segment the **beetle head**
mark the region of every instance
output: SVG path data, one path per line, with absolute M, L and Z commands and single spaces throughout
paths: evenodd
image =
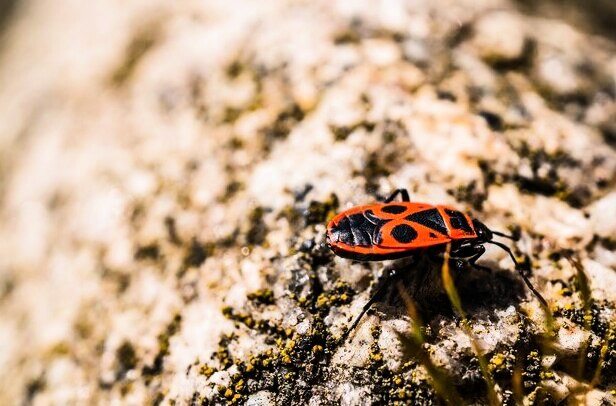
M 485 225 L 479 221 L 475 219 L 473 219 L 473 225 L 477 235 L 479 241 L 484 242 L 491 241 L 493 237 L 493 234 L 491 230 Z

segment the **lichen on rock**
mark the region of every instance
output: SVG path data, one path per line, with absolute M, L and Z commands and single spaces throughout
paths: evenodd
M 0 81 L 0 404 L 399 404 L 543 404 L 616 402 L 616 96 L 616 46 L 609 38 L 592 35 L 564 21 L 523 14 L 512 1 L 274 1 L 263 4 L 236 0 L 178 4 L 160 1 L 93 5 L 32 3 L 13 15 L 4 29 Z M 429 261 L 359 262 L 336 257 L 325 243 L 325 223 L 340 210 L 381 199 L 398 187 L 408 188 L 414 201 L 454 205 L 492 228 L 521 237 L 509 245 L 551 307 L 549 314 L 526 289 L 505 253 L 489 248 L 480 262 L 493 272 L 470 269 L 450 274 L 463 311 L 452 305 L 442 266 Z M 347 337 L 347 328 L 392 268 L 404 273 L 402 289 L 393 284 Z

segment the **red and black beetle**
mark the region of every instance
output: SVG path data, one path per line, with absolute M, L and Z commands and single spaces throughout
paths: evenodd
M 354 207 L 338 214 L 330 220 L 327 226 L 327 243 L 337 256 L 363 261 L 376 261 L 423 255 L 442 259 L 445 246 L 450 243 L 450 258 L 460 267 L 467 265 L 484 270 L 490 269 L 475 263 L 485 251 L 484 243 L 496 245 L 507 252 L 513 261 L 516 269 L 528 287 L 547 309 L 547 302 L 533 286 L 524 273 L 511 250 L 505 244 L 492 240 L 496 236 L 514 239 L 510 236 L 490 229 L 479 221 L 449 206 L 410 202 L 410 198 L 407 189 L 397 189 L 382 203 Z M 383 284 L 364 307 L 361 312 L 347 332 L 352 331 L 369 308 L 379 297 L 387 284 Z M 399 277 L 399 273 L 393 272 L 386 277 L 390 279 Z M 401 201 L 393 202 L 397 195 L 401 195 Z

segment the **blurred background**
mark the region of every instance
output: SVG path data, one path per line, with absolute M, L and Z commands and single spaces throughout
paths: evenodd
M 303 242 L 322 239 L 324 222 L 336 209 L 371 201 L 397 187 L 407 187 L 422 200 L 459 205 L 502 229 L 517 224 L 531 235 L 525 247 L 537 257 L 545 280 L 565 279 L 551 264 L 558 246 L 585 252 L 608 299 L 614 296 L 614 255 L 616 108 L 616 4 L 613 0 L 571 1 L 492 0 L 384 1 L 162 1 L 0 0 L 0 404 L 141 404 L 207 402 L 217 392 L 203 364 L 218 349 L 220 335 L 234 326 L 220 311 L 222 305 L 243 306 L 247 292 L 263 287 L 288 271 Z M 365 290 L 365 268 L 340 262 L 340 275 Z M 285 285 L 274 282 L 274 297 L 286 297 Z M 248 400 L 249 389 L 241 387 L 237 394 Z

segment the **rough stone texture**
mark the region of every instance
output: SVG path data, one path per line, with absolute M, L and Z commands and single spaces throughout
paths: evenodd
M 502 403 L 580 402 L 599 404 L 616 401 L 616 56 L 614 44 L 561 22 L 522 15 L 508 1 L 244 1 L 172 2 L 141 0 L 122 2 L 20 2 L 3 34 L 0 76 L 0 404 L 325 404 L 444 403 L 433 383 L 440 377 L 468 403 L 487 404 L 488 392 L 474 347 L 479 349 L 495 384 L 491 386 Z M 381 198 L 397 187 L 409 187 L 413 200 L 456 205 L 495 229 L 522 233 L 514 248 L 521 259 L 528 253 L 535 285 L 549 301 L 554 318 L 551 323 L 513 271 L 507 254 L 490 247 L 481 262 L 494 271 L 492 275 L 470 269 L 454 276 L 468 321 L 455 314 L 442 288 L 440 266 L 424 261 L 413 271 L 404 264 L 359 263 L 334 257 L 324 243 L 325 221 L 338 210 Z M 368 298 L 385 266 L 407 270 L 406 287 L 423 321 L 423 346 L 405 337 L 412 323 L 395 287 L 344 343 L 340 336 Z M 567 258 L 579 259 L 580 271 Z

